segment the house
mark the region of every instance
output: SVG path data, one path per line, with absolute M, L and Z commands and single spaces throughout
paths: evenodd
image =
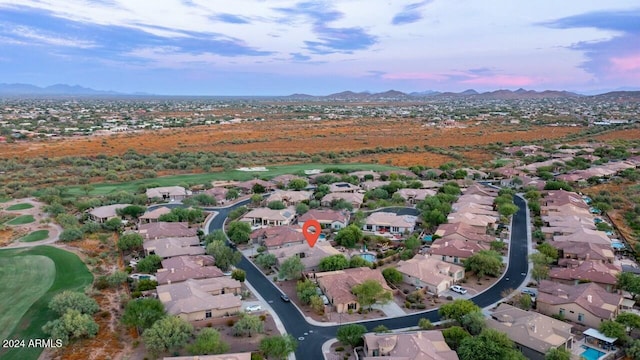
M 212 288 L 208 282 L 219 278 L 214 279 L 198 280 L 191 279 L 175 284 L 159 285 L 156 290 L 158 295 L 158 299 L 162 302 L 168 314 L 178 316 L 188 321 L 196 321 L 226 316 L 240 312 L 242 304 L 241 297 L 236 295 L 232 292 L 216 295 L 210 293 L 206 290 Z M 221 292 L 219 286 L 216 291 Z
M 228 353 L 217 355 L 204 355 L 186 356 L 164 357 L 163 360 L 251 360 L 251 352 L 245 352 L 243 353 Z
M 442 332 L 435 330 L 430 330 L 426 331 L 422 331 L 395 333 L 368 333 L 363 336 L 364 342 L 364 355 L 363 360 L 383 359 L 406 360 L 459 360 L 457 353 L 449 348 L 443 337 Z
M 470 225 L 464 222 L 459 222 L 455 223 L 447 223 L 439 225 L 434 234 L 441 238 L 454 239 L 458 239 L 468 241 L 480 241 L 488 243 L 496 240 L 497 237 L 486 234 L 486 228 Z
M 495 310 L 491 311 L 490 318 L 486 320 L 487 327 L 505 333 L 515 344 L 517 349 L 522 352 L 527 359 L 534 360 L 545 360 L 545 355 L 550 349 L 561 348 L 571 350 L 573 345 L 572 325 L 535 312 L 523 310 L 505 303 L 501 303 Z
M 419 202 L 424 200 L 428 196 L 432 196 L 436 195 L 437 191 L 430 189 L 399 189 L 396 193 L 406 201 L 410 204 L 415 204 Z
M 199 245 L 200 241 L 198 237 L 195 236 L 191 237 L 178 237 L 162 238 L 151 240 L 147 240 L 143 242 L 143 247 L 147 255 L 155 254 L 164 259 L 178 256 L 189 255 L 200 255 L 205 254 L 205 249 Z
M 119 218 L 121 217 L 117 214 L 117 210 L 131 206 L 131 204 L 114 204 L 112 205 L 102 206 L 94 208 L 88 213 L 91 220 L 99 223 L 103 223 L 112 218 Z
M 162 260 L 162 268 L 157 271 L 156 277 L 159 284 L 168 284 L 180 282 L 189 279 L 198 279 L 219 277 L 223 276 L 223 272 L 214 265 L 215 261 L 213 257 L 208 255 L 200 255 L 192 256 L 187 255 L 183 256 L 172 257 Z
M 305 242 L 305 238 L 301 228 L 292 226 L 275 226 L 273 227 L 261 228 L 253 231 L 250 236 L 251 241 L 265 246 L 267 249 L 271 250 L 303 243 Z
M 180 201 L 192 195 L 192 192 L 180 186 L 170 186 L 166 187 L 162 187 L 150 188 L 146 190 L 146 195 L 149 200 L 160 199 L 166 201 Z
M 610 246 L 602 244 L 587 243 L 579 242 L 553 242 L 552 245 L 560 251 L 560 256 L 559 263 L 562 267 L 562 260 L 569 259 L 576 260 L 580 262 L 587 260 L 613 263 L 614 258 L 614 254 Z
M 493 207 L 488 205 L 482 205 L 471 203 L 463 202 L 465 203 L 454 203 L 451 209 L 455 212 L 462 213 L 470 213 L 476 215 L 485 215 L 489 216 L 498 217 L 499 215 L 497 211 L 493 210 Z
M 361 183 L 360 185 L 363 190 L 367 191 L 382 187 L 390 184 L 392 182 L 388 181 L 373 180 L 371 181 L 366 181 Z
M 471 241 L 466 241 L 455 239 L 451 240 L 443 239 L 436 239 L 429 250 L 429 253 L 435 255 L 440 256 L 443 261 L 445 261 L 456 264 L 461 264 L 463 260 L 467 259 L 476 253 L 482 250 L 489 250 L 489 246 L 486 245 L 479 242 Z
M 139 217 L 139 219 L 141 223 L 145 223 L 158 222 L 159 217 L 165 214 L 167 214 L 171 212 L 170 208 L 164 206 L 160 206 L 150 211 L 149 210 Z
M 571 234 L 567 235 L 562 235 L 554 236 L 553 239 L 554 242 L 583 242 L 606 245 L 611 246 L 611 241 L 604 231 L 592 230 L 581 228 Z
M 466 212 L 453 212 L 448 215 L 447 220 L 450 223 L 454 223 L 463 222 L 467 224 L 472 226 L 490 228 L 494 228 L 499 219 L 495 216 L 485 215 L 477 215 L 472 213 Z
M 598 285 L 610 292 L 614 291 L 617 281 L 617 276 L 622 270 L 620 266 L 595 260 L 584 260 L 580 265 L 564 268 L 558 267 L 552 268 L 549 272 L 549 279 L 561 283 L 569 285 L 576 285 L 582 282 L 590 282 Z
M 352 205 L 354 209 L 360 208 L 362 206 L 364 199 L 364 195 L 359 193 L 330 193 L 326 195 L 321 199 L 321 205 L 325 207 L 331 207 L 334 201 L 344 200 Z
M 416 179 L 418 176 L 413 172 L 409 170 L 399 169 L 395 170 L 393 170 L 382 172 L 382 174 L 388 176 L 389 178 L 393 180 L 393 178 L 397 176 L 398 178 L 403 179 L 403 178 L 410 179 Z
M 324 230 L 325 229 L 340 230 L 348 225 L 350 217 L 350 213 L 344 210 L 318 209 L 311 209 L 297 219 L 300 225 L 309 220 L 316 220 Z
M 280 190 L 276 190 L 269 195 L 265 201 L 267 203 L 274 201 L 278 201 L 282 202 L 286 206 L 290 206 L 295 205 L 304 201 L 312 200 L 313 193 L 309 191 L 300 191 Z
M 215 199 L 217 204 L 223 204 L 227 201 L 226 197 L 229 190 L 228 188 L 222 187 L 213 187 L 213 188 L 205 190 L 202 192 L 204 193 L 211 196 Z
M 267 192 L 275 189 L 277 187 L 274 183 L 258 179 L 254 179 L 247 181 L 241 182 L 236 184 L 236 186 L 242 193 L 247 194 L 253 193 L 253 187 L 256 185 L 261 185 Z
M 570 192 L 562 189 L 547 192 L 547 193 L 542 199 L 542 206 L 560 206 L 569 204 L 587 209 L 589 207 L 584 201 L 580 195 L 574 192 Z
M 334 182 L 336 183 L 331 183 L 329 186 L 331 194 L 332 193 L 353 193 L 357 192 L 362 189 L 358 186 L 350 183 L 344 182 Z
M 329 242 L 317 242 L 314 247 L 310 247 L 305 241 L 304 243 L 294 244 L 289 246 L 268 250 L 268 252 L 276 256 L 278 264 L 280 264 L 285 260 L 293 256 L 298 256 L 305 267 L 305 271 L 317 271 L 320 261 L 324 258 L 329 256 L 342 254 L 339 250 L 335 249 Z
M 349 176 L 353 176 L 357 178 L 361 182 L 368 180 L 368 179 L 373 180 L 377 180 L 380 178 L 380 174 L 376 172 L 372 171 L 354 171 L 356 172 L 352 172 L 348 173 Z
M 314 276 L 319 286 L 334 307 L 337 313 L 344 313 L 350 311 L 358 311 L 360 307 L 357 297 L 353 294 L 351 290 L 354 286 L 362 283 L 367 280 L 373 280 L 378 282 L 382 285 L 384 289 L 390 292 L 392 291 L 388 286 L 384 278 L 379 270 L 366 267 L 360 267 L 328 272 L 315 273 Z
M 365 219 L 365 223 L 363 226 L 363 230 L 371 232 L 398 234 L 410 233 L 414 230 L 417 220 L 416 216 L 408 215 L 398 215 L 394 213 L 384 212 L 374 212 Z
M 288 208 L 277 210 L 266 208 L 257 208 L 250 211 L 239 220 L 249 222 L 253 226 L 279 226 L 288 225 L 292 223 L 295 217 L 296 213 L 294 208 L 288 206 Z
M 398 271 L 402 273 L 404 282 L 413 286 L 418 286 L 426 288 L 428 292 L 436 295 L 440 294 L 458 281 L 464 278 L 465 272 L 463 267 L 442 261 L 434 255 L 423 254 L 419 254 L 408 260 L 399 262 L 397 268 Z
M 610 293 L 598 285 L 591 283 L 582 283 L 574 285 L 566 285 L 546 280 L 542 280 L 539 285 L 536 305 L 538 312 L 549 316 L 556 315 L 561 316 L 568 320 L 590 327 L 599 328 L 601 322 L 605 320 L 613 320 L 618 314 L 624 298 L 620 295 Z
M 305 180 L 306 182 L 306 179 L 300 177 L 295 175 L 289 174 L 282 174 L 284 175 L 279 175 L 272 178 L 270 181 L 275 184 L 283 188 L 287 188 L 292 180 L 301 179 Z
M 144 224 L 146 223 L 139 224 L 137 232 L 145 239 L 155 239 L 171 237 L 190 237 L 197 236 L 198 231 L 198 227 L 190 227 L 187 222 L 153 222 Z

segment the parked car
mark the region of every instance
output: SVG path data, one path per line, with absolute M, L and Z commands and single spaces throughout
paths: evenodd
M 536 292 L 534 290 L 528 289 L 524 289 L 521 291 L 523 294 L 527 294 L 534 298 L 536 297 Z
M 289 297 L 285 294 L 283 294 L 282 293 L 281 298 L 284 302 L 288 302 L 290 301 Z
M 245 309 L 246 312 L 252 312 L 261 311 L 262 309 L 261 305 L 249 305 L 251 306 L 247 306 Z
M 450 290 L 461 294 L 466 294 L 467 292 L 467 290 L 462 287 L 458 285 L 455 285 L 450 287 Z

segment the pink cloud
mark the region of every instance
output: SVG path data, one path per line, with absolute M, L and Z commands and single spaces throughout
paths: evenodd
M 529 77 L 525 76 L 507 75 L 489 75 L 487 76 L 480 76 L 474 77 L 470 79 L 461 81 L 461 83 L 465 84 L 480 85 L 489 86 L 512 87 L 521 87 L 533 84 L 537 82 L 536 79 Z
M 623 57 L 614 57 L 609 60 L 613 66 L 613 70 L 616 72 L 633 72 L 640 71 L 640 54 L 634 54 L 629 56 Z

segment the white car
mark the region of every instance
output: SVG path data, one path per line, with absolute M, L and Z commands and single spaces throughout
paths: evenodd
M 251 306 L 247 306 L 245 309 L 246 312 L 252 312 L 261 311 L 262 309 L 261 305 L 249 305 Z
M 467 292 L 467 290 L 458 285 L 455 285 L 450 287 L 450 290 L 461 294 L 466 294 Z

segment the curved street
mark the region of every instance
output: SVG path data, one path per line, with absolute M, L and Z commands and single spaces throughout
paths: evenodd
M 322 326 L 312 325 L 291 302 L 283 302 L 280 298 L 281 292 L 270 280 L 244 256 L 237 266 L 245 271 L 251 284 L 271 306 L 284 325 L 287 332 L 298 340 L 298 347 L 295 353 L 297 359 L 322 359 L 322 344 L 335 337 L 338 325 Z M 528 242 L 527 238 L 528 224 L 526 202 L 517 195 L 513 200 L 520 210 L 513 216 L 512 224 L 508 267 L 503 277 L 494 285 L 485 291 L 470 299 L 482 308 L 492 305 L 502 299 L 501 293 L 508 289 L 517 289 L 524 281 L 528 272 Z M 383 325 L 390 329 L 399 329 L 417 326 L 419 319 L 426 318 L 433 322 L 441 320 L 436 309 L 399 317 L 358 322 L 370 330 L 379 325 Z M 219 213 L 209 224 L 208 232 L 222 228 L 225 220 L 232 209 L 248 202 L 244 201 L 227 208 L 209 208 Z

